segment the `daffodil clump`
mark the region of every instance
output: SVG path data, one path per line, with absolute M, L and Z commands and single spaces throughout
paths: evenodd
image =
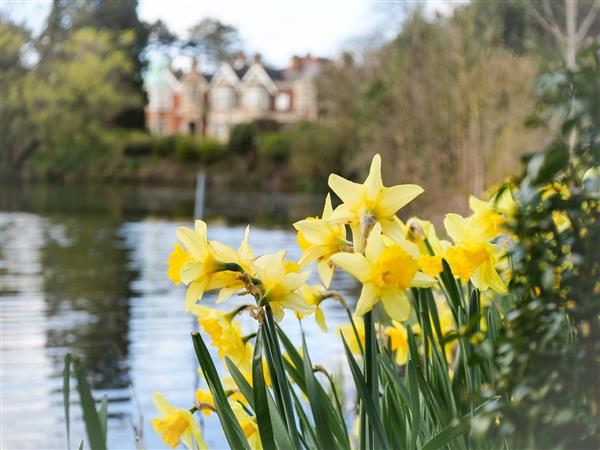
M 447 214 L 444 223 L 446 239 L 440 238 L 433 222 L 412 217 L 404 221 L 396 214 L 424 191 L 420 186 L 407 184 L 385 187 L 381 175 L 381 157 L 375 154 L 366 180 L 360 184 L 332 174 L 328 183 L 337 200 L 327 195 L 321 216 L 305 218 L 293 224 L 302 256 L 296 261 L 289 259 L 285 251 L 256 256 L 251 244 L 248 228 L 238 249 L 210 239 L 207 224 L 197 219 L 194 228 L 179 227 L 175 246 L 168 260 L 168 276 L 173 282 L 187 287 L 181 309 L 196 316 L 202 333 L 194 335 L 194 343 L 207 388 L 198 388 L 194 403 L 186 410 L 169 405 L 159 392 L 153 398 L 162 417 L 151 422 L 166 444 L 174 448 L 181 442 L 189 448 L 207 448 L 193 414 L 217 414 L 231 448 L 349 448 L 356 444 L 347 431 L 348 414 L 338 396 L 326 392 L 337 392 L 334 379 L 325 368 L 312 366 L 305 342 L 299 351 L 278 324 L 286 313 L 293 313 L 300 321 L 314 320 L 325 334 L 329 330 L 322 303 L 335 302 L 345 309 L 349 320 L 334 331 L 346 353 L 362 409 L 358 418 L 362 448 L 389 448 L 422 442 L 420 437 L 409 437 L 417 418 L 407 414 L 404 432 L 406 441 L 396 439 L 375 414 L 401 400 L 405 388 L 396 387 L 403 372 L 412 382 L 416 363 L 423 367 L 424 384 L 435 372 L 440 389 L 444 385 L 448 414 L 444 415 L 446 425 L 463 410 L 463 400 L 456 397 L 451 383 L 483 383 L 486 375 L 466 367 L 477 346 L 477 337 L 488 331 L 488 322 L 479 315 L 491 303 L 480 299 L 507 292 L 507 251 L 511 241 L 503 229 L 516 207 L 506 189 L 488 201 L 470 197 L 471 215 Z M 332 288 L 335 271 L 345 271 L 361 285 L 360 296 L 353 303 Z M 207 306 L 202 299 L 209 293 L 214 294 L 215 304 L 225 303 L 235 294 L 248 301 L 229 310 Z M 206 338 L 224 365 L 218 377 L 204 342 Z M 245 313 L 255 320 L 254 328 L 244 331 L 238 316 Z M 309 281 L 313 263 L 320 283 Z M 399 420 L 404 410 L 398 404 L 394 413 Z M 363 369 L 358 366 L 355 357 L 362 361 Z

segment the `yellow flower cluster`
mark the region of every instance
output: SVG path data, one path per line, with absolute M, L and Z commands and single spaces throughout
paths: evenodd
M 251 384 L 254 333 L 244 336 L 237 315 L 246 310 L 261 323 L 267 310 L 279 322 L 287 310 L 292 310 L 300 319 L 313 314 L 319 327 L 326 332 L 327 324 L 321 304 L 327 299 L 338 300 L 347 309 L 346 301 L 330 288 L 336 267 L 358 279 L 362 286 L 351 323 L 338 328 L 353 353 L 362 354 L 365 343 L 365 327 L 362 317 L 380 303 L 392 325 L 378 328 L 382 337 L 388 339 L 398 364 L 406 364 L 408 353 L 408 325 L 417 337 L 422 333 L 411 312 L 410 291 L 414 288 L 432 288 L 439 294 L 440 275 L 447 263 L 455 277 L 462 283 L 469 282 L 481 291 L 507 292 L 505 282 L 498 272 L 499 265 L 504 263 L 503 226 L 516 208 L 507 189 L 487 201 L 471 197 L 468 202 L 473 214 L 467 217 L 456 214 L 447 214 L 444 221 L 445 231 L 450 240 L 440 239 L 432 222 L 415 218 L 403 222 L 396 214 L 424 190 L 417 185 L 407 184 L 386 187 L 382 183 L 380 155 L 375 155 L 366 179 L 362 185 L 333 174 L 329 177 L 329 186 L 342 202 L 334 209 L 331 197 L 327 195 L 321 217 L 308 217 L 293 224 L 302 254 L 298 261 L 287 261 L 285 251 L 256 256 L 249 242 L 248 227 L 238 250 L 208 238 L 207 226 L 202 220 L 196 221 L 194 229 L 183 227 L 177 229 L 178 242 L 168 260 L 168 276 L 176 284 L 183 283 L 187 288 L 183 309 L 197 316 L 203 331 L 208 335 L 220 358 L 228 357 Z M 205 447 L 191 414 L 198 409 L 207 415 L 213 411 L 211 394 L 200 389 L 196 394 L 197 408 L 182 410 L 168 405 L 160 394 L 155 395 L 155 404 L 164 417 L 152 423 L 167 445 L 176 446 L 180 438 L 187 447 L 193 438 L 201 449 Z M 241 404 L 242 398 L 234 387 L 229 394 L 233 410 L 252 448 L 262 448 L 255 419 L 247 415 Z M 217 292 L 216 303 L 224 302 L 234 294 L 251 295 L 255 303 L 226 312 L 197 304 L 209 290 Z M 456 328 L 452 313 L 446 303 L 437 299 L 442 338 Z M 314 262 L 322 284 L 306 284 L 310 273 L 305 269 Z M 449 359 L 453 347 L 449 345 L 445 347 Z M 269 374 L 265 370 L 265 381 L 270 384 Z

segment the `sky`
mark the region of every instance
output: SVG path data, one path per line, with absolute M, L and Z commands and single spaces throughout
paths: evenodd
M 206 17 L 214 17 L 234 26 L 239 30 L 247 54 L 262 53 L 264 61 L 277 66 L 284 66 L 294 54 L 302 55 L 308 53 L 316 56 L 335 57 L 351 41 L 376 32 L 385 35 L 394 33 L 395 14 L 401 1 L 391 0 L 183 0 L 140 0 L 137 12 L 142 21 L 153 22 L 161 18 L 175 33 L 182 35 L 193 25 Z M 42 29 L 51 5 L 51 0 L 0 0 L 0 9 L 18 22 L 25 22 L 34 32 Z M 429 13 L 436 11 L 448 12 L 455 3 L 465 0 L 421 0 L 420 2 Z

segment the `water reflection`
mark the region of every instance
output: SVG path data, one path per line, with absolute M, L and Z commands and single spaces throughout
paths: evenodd
M 135 448 L 133 428 L 143 430 L 146 448 L 163 448 L 148 424 L 154 412 L 150 402 L 151 393 L 159 387 L 173 403 L 189 404 L 198 381 L 196 360 L 188 333 L 196 328 L 193 318 L 182 313 L 183 288 L 173 286 L 165 275 L 166 258 L 171 250 L 176 226 L 190 224 L 193 206 L 193 191 L 181 189 L 81 186 L 38 186 L 3 187 L 0 220 L 0 266 L 2 377 L 2 448 L 64 448 L 66 444 L 61 391 L 64 354 L 69 351 L 81 357 L 97 396 L 106 394 L 109 398 L 109 444 L 112 449 Z M 235 223 L 263 223 L 251 233 L 251 241 L 258 253 L 287 248 L 292 259 L 299 256 L 292 232 L 283 229 L 264 228 L 264 224 L 289 223 L 302 217 L 319 213 L 321 200 L 302 197 L 251 195 L 235 196 L 222 194 L 207 199 L 207 213 L 213 220 L 210 237 L 237 246 L 244 229 Z M 314 362 L 334 366 L 342 362 L 339 342 L 332 335 L 335 324 L 344 320 L 344 313 L 333 303 L 323 305 L 332 329 L 331 336 L 324 335 L 310 320 L 306 324 L 308 344 L 315 349 Z M 214 414 L 205 421 L 206 441 L 212 448 L 222 448 L 225 444 Z M 72 442 L 84 436 L 79 407 L 72 408 Z M 352 296 L 356 287 L 350 278 L 341 276 L 336 279 L 337 286 Z M 298 336 L 299 331 L 290 314 L 286 325 Z M 248 317 L 243 317 L 243 325 L 249 329 L 256 324 Z M 215 299 L 209 296 L 205 302 L 210 303 Z

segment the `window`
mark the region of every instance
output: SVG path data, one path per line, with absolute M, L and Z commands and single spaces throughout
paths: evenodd
M 243 96 L 243 106 L 245 109 L 258 110 L 265 111 L 270 109 L 270 98 L 268 92 L 261 86 L 250 86 L 244 91 Z
M 290 94 L 286 92 L 283 92 L 278 94 L 275 100 L 275 107 L 277 111 L 285 111 L 289 110 L 291 105 L 291 101 Z
M 167 111 L 173 108 L 173 100 L 171 91 L 167 88 L 160 87 L 149 92 L 149 105 L 151 110 L 158 111 Z
M 211 95 L 211 106 L 215 109 L 229 109 L 235 107 L 236 100 L 234 91 L 232 87 L 226 86 L 217 86 L 212 90 Z

